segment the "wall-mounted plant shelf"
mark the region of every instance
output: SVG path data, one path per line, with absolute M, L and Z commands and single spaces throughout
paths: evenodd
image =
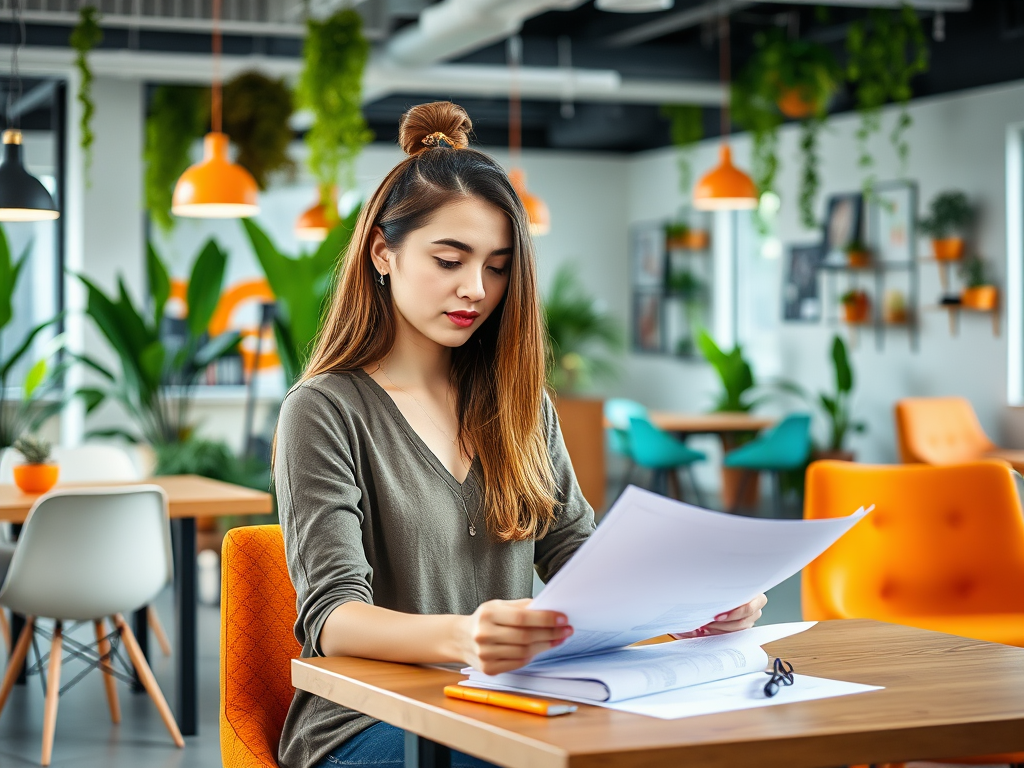
M 959 335 L 960 319 L 961 313 L 980 315 L 991 315 L 993 336 L 998 338 L 1001 332 L 1000 323 L 1000 309 L 998 305 L 991 309 L 978 309 L 960 304 L 939 304 L 927 306 L 925 309 L 932 311 L 944 311 L 948 313 L 950 332 L 954 337 Z

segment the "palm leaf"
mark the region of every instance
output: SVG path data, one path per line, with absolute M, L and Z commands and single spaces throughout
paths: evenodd
M 194 263 L 188 285 L 187 301 L 188 305 L 188 315 L 187 322 L 190 333 L 195 337 L 201 337 L 206 331 L 220 298 L 227 259 L 227 255 L 211 237 L 204 246 Z
M 164 308 L 170 293 L 170 279 L 167 269 L 152 243 L 147 242 L 147 266 L 150 294 L 153 299 L 153 326 L 159 330 L 163 317 Z

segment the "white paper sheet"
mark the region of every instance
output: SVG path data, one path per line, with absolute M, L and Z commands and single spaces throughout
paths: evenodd
M 819 520 L 772 520 L 751 518 L 703 510 L 629 485 L 597 529 L 531 604 L 531 608 L 565 612 L 575 632 L 563 645 L 538 655 L 526 669 L 551 658 L 581 655 L 619 647 L 668 632 L 687 632 L 709 623 L 717 615 L 745 603 L 794 574 L 819 555 L 870 511 L 862 508 L 848 517 Z
M 616 702 L 598 702 L 570 697 L 559 697 L 568 700 L 661 719 L 674 719 L 803 702 L 880 690 L 882 687 L 840 681 L 797 674 L 793 685 L 784 687 L 773 697 L 764 697 L 763 686 L 769 678 L 762 671 L 745 675 Z M 505 686 L 492 686 L 465 680 L 460 684 L 467 686 L 530 693 L 524 690 Z

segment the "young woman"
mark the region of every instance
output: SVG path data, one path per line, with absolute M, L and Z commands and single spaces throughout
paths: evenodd
M 503 169 L 488 156 L 467 148 L 471 122 L 461 107 L 444 102 L 417 106 L 402 117 L 399 142 L 409 156 L 389 173 L 364 207 L 352 237 L 329 312 L 305 374 L 282 405 L 276 443 L 275 482 L 291 577 L 298 595 L 297 635 L 305 656 L 350 655 L 409 663 L 460 662 L 491 673 L 515 669 L 572 634 L 565 615 L 528 610 L 535 570 L 547 581 L 594 530 L 593 512 L 578 488 L 550 400 L 545 393 L 545 346 L 527 216 Z M 402 731 L 297 690 L 283 729 L 279 759 L 287 767 L 402 764 Z M 703 631 L 731 631 L 753 625 L 764 603 L 763 596 L 710 623 Z M 456 753 L 454 766 L 481 766 L 481 761 Z

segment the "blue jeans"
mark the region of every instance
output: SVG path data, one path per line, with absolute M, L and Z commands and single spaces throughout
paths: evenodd
M 404 766 L 404 731 L 386 723 L 380 722 L 368 728 L 335 749 L 319 764 L 316 768 L 333 768 L 337 766 L 364 766 L 368 767 L 393 766 Z M 492 764 L 471 756 L 453 751 L 451 755 L 452 768 L 496 768 Z

